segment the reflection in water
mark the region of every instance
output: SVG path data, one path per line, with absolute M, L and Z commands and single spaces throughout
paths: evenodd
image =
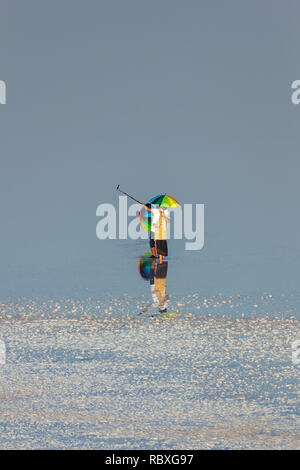
M 140 313 L 141 314 L 146 312 L 152 308 L 157 308 L 159 313 L 165 316 L 167 315 L 176 314 L 177 312 L 167 312 L 169 297 L 166 291 L 167 282 L 168 262 L 164 261 L 159 262 L 156 258 L 152 257 L 148 257 L 146 253 L 140 257 L 138 265 L 140 275 L 144 279 L 150 282 L 150 286 L 152 298 L 152 302 L 145 307 Z
M 180 295 L 173 289 L 173 262 L 169 259 L 166 292 L 170 292 L 169 310 L 180 308 L 182 313 L 172 320 L 173 315 L 150 310 L 143 315 L 137 315 L 150 301 L 150 280 L 155 266 L 149 258 L 147 263 L 139 263 L 143 279 L 137 280 L 144 287 L 148 300 L 129 295 L 82 299 L 78 298 L 52 299 L 18 299 L 0 303 L 0 339 L 6 342 L 6 365 L 0 365 L 0 449 L 69 449 L 80 448 L 105 449 L 109 448 L 154 449 L 244 448 L 249 449 L 299 449 L 299 384 L 297 378 L 299 366 L 291 361 L 291 343 L 300 339 L 300 296 L 273 296 L 227 295 L 204 296 L 199 293 Z

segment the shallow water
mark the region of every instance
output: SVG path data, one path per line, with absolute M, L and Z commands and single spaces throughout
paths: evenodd
M 48 254 L 38 262 L 30 264 L 1 264 L 0 269 L 0 298 L 5 301 L 15 297 L 58 299 L 67 298 L 85 299 L 90 297 L 102 298 L 108 295 L 119 296 L 126 294 L 137 297 L 150 293 L 149 287 L 139 274 L 138 263 L 141 255 L 149 250 L 148 242 L 144 240 L 109 240 L 101 241 L 97 240 L 94 245 L 80 253 L 65 255 L 61 254 L 52 260 Z M 292 294 L 299 293 L 300 263 L 300 253 L 288 248 L 261 247 L 243 246 L 221 246 L 219 238 L 215 240 L 210 233 L 202 251 L 184 251 L 185 242 L 180 240 L 169 240 L 168 292 L 172 295 L 184 295 L 197 293 L 202 296 L 221 294 L 230 296 L 235 295 Z
M 1 271 L 0 340 L 0 448 L 30 448 L 182 449 L 243 448 L 294 449 L 299 447 L 299 366 L 292 362 L 292 343 L 300 339 L 300 296 L 297 283 L 298 266 L 295 258 L 287 252 L 284 256 L 246 252 L 242 255 L 228 251 L 218 255 L 211 255 L 209 250 L 195 253 L 184 252 L 171 242 L 166 281 L 165 313 L 151 295 L 151 259 L 141 256 L 148 248 L 147 243 L 124 241 L 109 245 L 106 253 L 102 250 L 97 260 L 78 259 L 77 264 L 64 262 L 61 269 L 54 265 L 7 267 Z
M 299 366 L 292 364 L 291 343 L 300 337 L 300 319 L 296 317 L 300 297 L 295 295 L 274 297 L 270 294 L 259 296 L 203 296 L 196 294 L 170 297 L 168 308 L 172 315 L 160 314 L 156 308 L 151 308 L 143 315 L 138 314 L 150 300 L 147 293 L 140 297 L 126 296 L 112 296 L 101 299 L 30 300 L 24 298 L 0 304 L 1 338 L 6 344 L 6 363 L 0 366 L 0 448 L 37 448 L 176 449 L 273 448 L 294 449 L 299 447 Z

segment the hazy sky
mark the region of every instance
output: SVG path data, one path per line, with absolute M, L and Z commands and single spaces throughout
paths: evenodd
M 92 258 L 105 250 L 105 245 L 96 238 L 96 208 L 100 202 L 117 202 L 116 183 L 143 201 L 160 192 L 167 192 L 182 202 L 205 203 L 205 254 L 220 255 L 226 250 L 236 254 L 253 252 L 284 257 L 286 253 L 299 258 L 299 190 L 300 107 L 291 103 L 291 82 L 300 78 L 299 57 L 300 32 L 299 25 L 300 5 L 298 1 L 258 0 L 197 1 L 159 0 L 85 0 L 20 1 L 0 0 L 0 80 L 5 80 L 7 87 L 7 105 L 0 105 L 0 164 L 1 268 L 4 272 L 11 267 L 36 265 L 58 267 L 66 263 Z

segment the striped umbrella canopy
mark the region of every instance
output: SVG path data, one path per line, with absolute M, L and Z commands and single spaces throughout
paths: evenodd
M 146 205 L 147 207 L 151 208 L 151 205 L 155 205 L 161 207 L 176 207 L 180 206 L 179 202 L 174 198 L 168 195 L 164 194 L 163 195 L 159 195 L 154 197 L 150 199 Z M 141 210 L 139 213 L 139 220 L 140 224 L 145 231 L 150 231 L 151 229 L 151 212 L 146 210 L 143 206 Z
M 180 205 L 178 201 L 174 198 L 166 194 L 162 194 L 164 195 L 159 195 L 152 198 L 148 201 L 148 204 L 151 204 L 156 205 L 160 207 L 177 207 Z
M 142 227 L 146 232 L 151 230 L 151 212 L 142 207 L 141 211 L 139 213 L 139 222 Z M 147 203 L 149 204 L 146 204 L 147 207 L 151 208 L 151 204 Z

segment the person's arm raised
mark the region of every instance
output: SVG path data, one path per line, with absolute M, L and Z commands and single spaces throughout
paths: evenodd
M 149 212 L 153 212 L 153 210 L 144 204 L 141 205 Z

